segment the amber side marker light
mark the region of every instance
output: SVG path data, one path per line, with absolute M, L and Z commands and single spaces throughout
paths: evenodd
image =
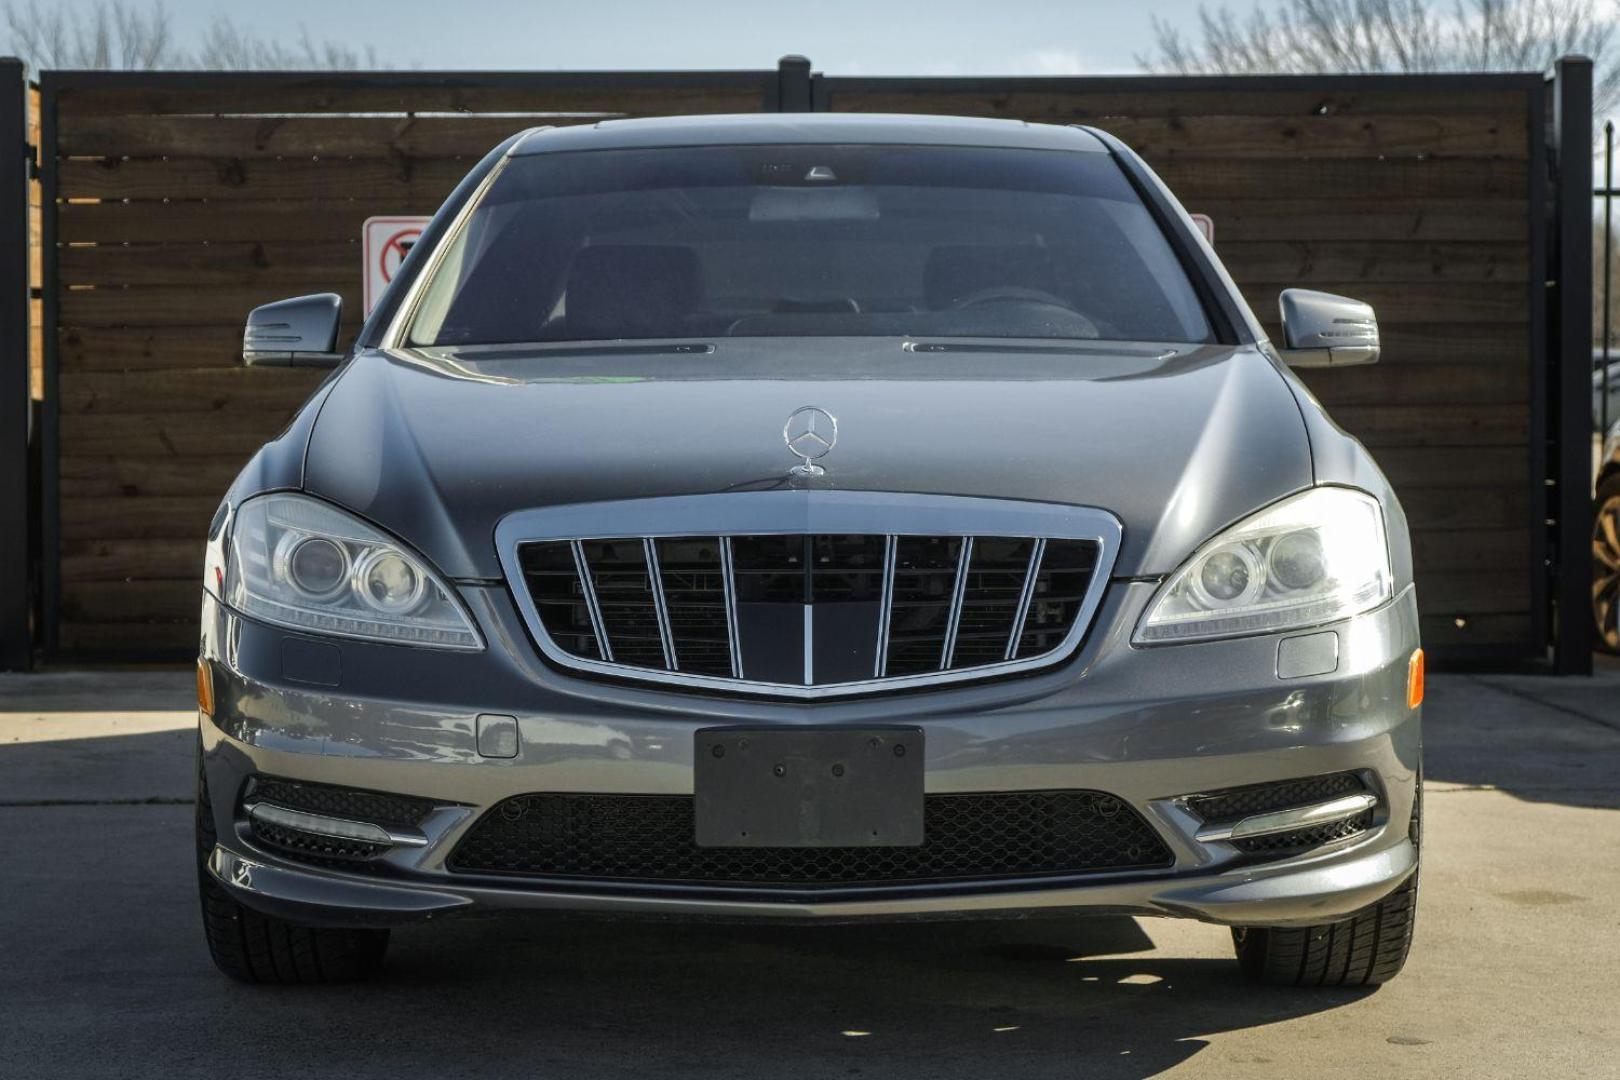
M 1411 655 L 1408 666 L 1407 703 L 1409 709 L 1417 708 L 1423 702 L 1425 685 L 1425 659 L 1423 650 L 1419 647 Z
M 211 666 L 206 659 L 199 658 L 196 670 L 196 684 L 198 708 L 205 715 L 211 718 L 214 714 L 214 693 Z

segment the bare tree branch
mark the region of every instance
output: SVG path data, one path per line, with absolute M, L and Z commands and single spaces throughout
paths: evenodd
M 201 35 L 197 45 L 189 50 L 177 42 L 168 10 L 161 0 L 138 6 L 128 0 L 64 0 L 44 5 L 38 0 L 9 0 L 4 9 L 4 27 L 10 38 L 9 49 L 34 68 L 148 70 L 186 68 L 234 70 L 304 69 L 313 70 L 376 69 L 385 67 L 372 47 L 361 51 L 337 42 L 315 40 L 305 27 L 294 42 L 263 38 L 220 15 Z
M 1322 73 L 1544 70 L 1559 56 L 1581 53 L 1595 60 L 1595 103 L 1601 113 L 1620 105 L 1620 67 L 1612 47 L 1618 19 L 1611 0 L 1457 0 L 1451 9 L 1438 8 L 1436 0 L 1268 0 L 1243 17 L 1226 6 L 1200 9 L 1197 43 L 1190 43 L 1178 28 L 1154 18 L 1155 53 L 1137 60 L 1146 70 L 1186 73 Z

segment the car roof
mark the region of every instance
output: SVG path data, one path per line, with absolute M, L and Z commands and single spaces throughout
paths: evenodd
M 561 151 L 719 145 L 815 144 L 887 144 L 1037 149 L 1106 153 L 1108 148 L 1094 134 L 1076 127 L 997 119 L 889 114 L 763 113 L 603 120 L 596 123 L 536 129 L 523 136 L 511 151 L 512 156 Z

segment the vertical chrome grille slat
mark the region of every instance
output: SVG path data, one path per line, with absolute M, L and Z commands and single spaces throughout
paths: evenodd
M 973 536 L 962 537 L 957 570 L 947 627 L 941 655 L 940 670 L 948 670 L 951 666 L 954 656 L 973 549 Z
M 723 585 L 732 678 L 743 679 L 743 672 L 736 606 L 736 594 L 732 540 L 731 536 L 722 536 L 720 540 Z
M 612 646 L 607 636 L 591 573 L 584 553 L 582 540 L 571 540 L 570 545 L 594 634 L 597 640 L 598 648 L 604 660 L 609 663 L 613 662 Z
M 881 678 L 886 675 L 898 540 L 894 534 L 885 535 L 885 554 L 876 645 L 876 658 L 874 668 L 874 678 Z
M 650 538 L 643 538 L 644 558 L 648 569 L 649 585 L 652 592 L 666 670 L 678 672 L 679 669 L 663 586 L 656 541 Z
M 1016 658 L 1019 643 L 1022 637 L 1028 614 L 1033 598 L 1046 543 L 1046 538 L 1036 538 L 1032 549 L 1025 580 L 1017 611 L 1012 624 L 1011 631 L 1005 653 L 1005 659 L 1011 660 Z

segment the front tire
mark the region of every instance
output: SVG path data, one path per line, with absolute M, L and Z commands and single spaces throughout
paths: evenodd
M 1339 922 L 1292 928 L 1239 927 L 1231 930 L 1240 968 L 1249 979 L 1266 984 L 1298 987 L 1379 985 L 1394 978 L 1404 967 L 1414 936 L 1420 865 L 1396 890 L 1378 902 Z M 1418 769 L 1408 835 L 1415 848 L 1422 850 L 1423 773 Z
M 196 805 L 196 836 L 198 881 L 204 932 L 213 962 L 224 974 L 244 983 L 315 984 L 351 981 L 368 978 L 380 969 L 388 945 L 388 930 L 305 927 L 260 914 L 239 903 L 216 881 L 206 865 L 216 839 L 213 812 L 199 753 Z
M 1390 980 L 1402 970 L 1410 950 L 1415 920 L 1418 876 L 1416 871 L 1390 895 L 1341 922 L 1289 928 L 1245 927 L 1232 930 L 1239 966 L 1249 979 L 1266 984 L 1297 987 L 1378 985 Z

